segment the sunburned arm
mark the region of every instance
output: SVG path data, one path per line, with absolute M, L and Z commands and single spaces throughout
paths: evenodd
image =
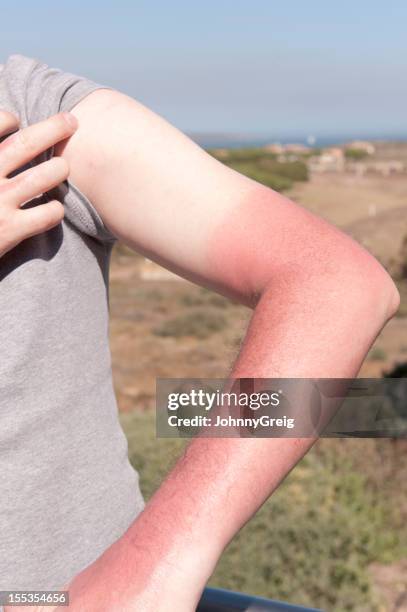
M 291 201 L 220 164 L 166 122 L 130 98 L 116 92 L 101 90 L 88 95 L 73 111 L 80 123 L 76 134 L 56 152 L 69 161 L 72 181 L 88 196 L 111 231 L 130 246 L 188 278 L 238 300 L 254 309 L 246 337 L 231 373 L 232 377 L 355 377 L 367 353 L 380 330 L 397 309 L 399 297 L 392 280 L 374 258 L 343 233 Z M 142 602 L 145 610 L 154 610 L 156 588 L 170 601 L 183 589 L 185 610 L 192 610 L 218 559 L 230 539 L 256 511 L 314 442 L 310 439 L 211 439 L 192 440 L 185 453 L 125 535 L 71 585 L 78 597 L 91 597 L 92 585 L 113 584 L 127 602 Z

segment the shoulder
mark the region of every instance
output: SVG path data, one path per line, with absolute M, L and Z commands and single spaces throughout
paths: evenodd
M 90 92 L 103 86 L 90 78 L 64 69 L 46 62 L 41 59 L 20 54 L 12 54 L 6 60 L 0 73 L 1 88 L 5 97 L 18 108 L 22 125 L 28 125 L 45 119 L 52 115 L 62 111 L 69 111 Z
M 12 54 L 7 57 L 1 66 L 0 73 L 0 106 L 2 110 L 6 110 L 18 116 L 21 126 L 24 127 L 29 124 L 29 114 L 27 111 L 27 85 L 39 60 L 18 54 Z

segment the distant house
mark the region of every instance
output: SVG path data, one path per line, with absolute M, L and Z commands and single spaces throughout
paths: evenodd
M 263 147 L 264 150 L 270 153 L 273 153 L 278 155 L 283 153 L 284 151 L 284 147 L 279 143 L 270 143 L 272 144 L 268 144 Z
M 311 149 L 310 147 L 302 144 L 293 143 L 291 144 L 286 144 L 284 147 L 284 151 L 287 153 L 292 153 L 297 154 L 308 153 Z
M 319 156 L 312 156 L 309 160 L 309 171 L 319 173 L 330 172 L 343 172 L 345 169 L 345 160 L 344 151 L 338 147 L 326 148 Z
M 269 152 L 274 153 L 278 155 L 282 155 L 288 153 L 297 154 L 301 154 L 308 153 L 311 149 L 310 147 L 299 143 L 291 143 L 283 145 L 279 143 L 272 143 L 264 146 L 263 149 Z

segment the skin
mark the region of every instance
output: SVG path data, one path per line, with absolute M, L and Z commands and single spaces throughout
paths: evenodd
M 43 205 L 27 209 L 20 209 L 23 204 L 63 182 L 69 175 L 68 163 L 63 158 L 54 158 L 22 172 L 9 179 L 9 175 L 61 140 L 65 139 L 73 134 L 77 126 L 76 117 L 67 113 L 61 113 L 35 125 L 20 130 L 18 119 L 13 115 L 5 111 L 0 111 L 0 176 L 0 257 L 12 249 L 24 239 L 43 232 L 59 224 L 64 215 L 62 204 L 54 200 Z
M 231 370 L 231 377 L 355 377 L 377 334 L 398 309 L 399 297 L 391 278 L 373 257 L 343 233 L 291 201 L 220 164 L 165 121 L 129 97 L 115 91 L 99 90 L 86 97 L 72 110 L 80 125 L 73 136 L 55 148 L 55 154 L 69 162 L 71 180 L 88 196 L 111 231 L 131 247 L 189 279 L 231 297 L 253 308 L 253 315 L 242 347 Z M 95 562 L 69 583 L 71 611 L 97 611 L 189 612 L 193 610 L 222 552 L 238 530 L 248 521 L 313 444 L 315 439 L 277 439 L 195 438 L 128 531 Z

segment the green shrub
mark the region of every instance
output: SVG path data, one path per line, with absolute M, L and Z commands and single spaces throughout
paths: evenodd
M 379 347 L 373 347 L 368 354 L 368 359 L 374 361 L 378 361 L 385 360 L 387 356 L 387 355 L 383 348 Z
M 293 181 L 307 181 L 309 177 L 307 165 L 302 161 L 299 160 L 290 162 L 283 162 L 268 160 L 261 160 L 259 165 L 263 168 L 269 170 L 273 174 L 287 178 Z
M 365 150 L 361 149 L 347 148 L 349 149 L 345 149 L 345 157 L 350 160 L 357 161 L 364 159 L 368 156 L 368 154 Z
M 253 162 L 238 162 L 228 163 L 228 165 L 237 171 L 277 191 L 283 191 L 291 188 L 294 181 L 304 181 L 308 180 L 308 170 L 306 165 L 303 161 L 285 162 L 280 162 L 273 160 L 263 159 L 255 163 Z
M 196 308 L 192 311 L 166 320 L 152 330 L 155 335 L 163 337 L 174 337 L 193 336 L 200 339 L 204 339 L 216 332 L 223 330 L 227 323 L 226 318 L 221 314 L 217 312 L 212 312 L 206 309 L 200 309 Z
M 204 297 L 196 292 L 195 291 L 193 292 L 189 292 L 181 295 L 180 298 L 180 302 L 185 306 L 191 306 L 195 307 L 196 306 L 200 306 L 204 305 L 206 301 Z
M 251 162 L 237 162 L 233 163 L 228 163 L 229 167 L 230 167 L 256 181 L 277 191 L 282 191 L 290 189 L 292 186 L 292 180 L 286 177 L 271 173 L 270 171 L 260 167 L 258 164 Z
M 241 148 L 237 149 L 222 149 L 221 151 L 209 150 L 210 153 L 220 161 L 239 172 L 277 191 L 284 191 L 291 188 L 294 181 L 304 181 L 308 180 L 308 167 L 302 160 L 290 161 L 278 161 L 276 154 L 269 152 L 263 148 Z
M 181 303 L 186 306 L 198 306 L 209 305 L 214 306 L 218 308 L 226 308 L 232 304 L 232 301 L 227 299 L 221 295 L 213 291 L 207 290 L 202 288 L 199 292 L 192 292 L 184 293 L 180 298 Z
M 207 151 L 216 158 L 222 161 L 227 163 L 236 161 L 239 162 L 254 162 L 260 159 L 266 158 L 269 159 L 275 159 L 277 154 L 267 151 L 263 148 L 257 147 L 252 148 L 248 147 L 246 148 L 233 148 L 227 149 L 226 153 L 222 152 L 221 156 L 217 154 L 216 150 L 210 149 Z

